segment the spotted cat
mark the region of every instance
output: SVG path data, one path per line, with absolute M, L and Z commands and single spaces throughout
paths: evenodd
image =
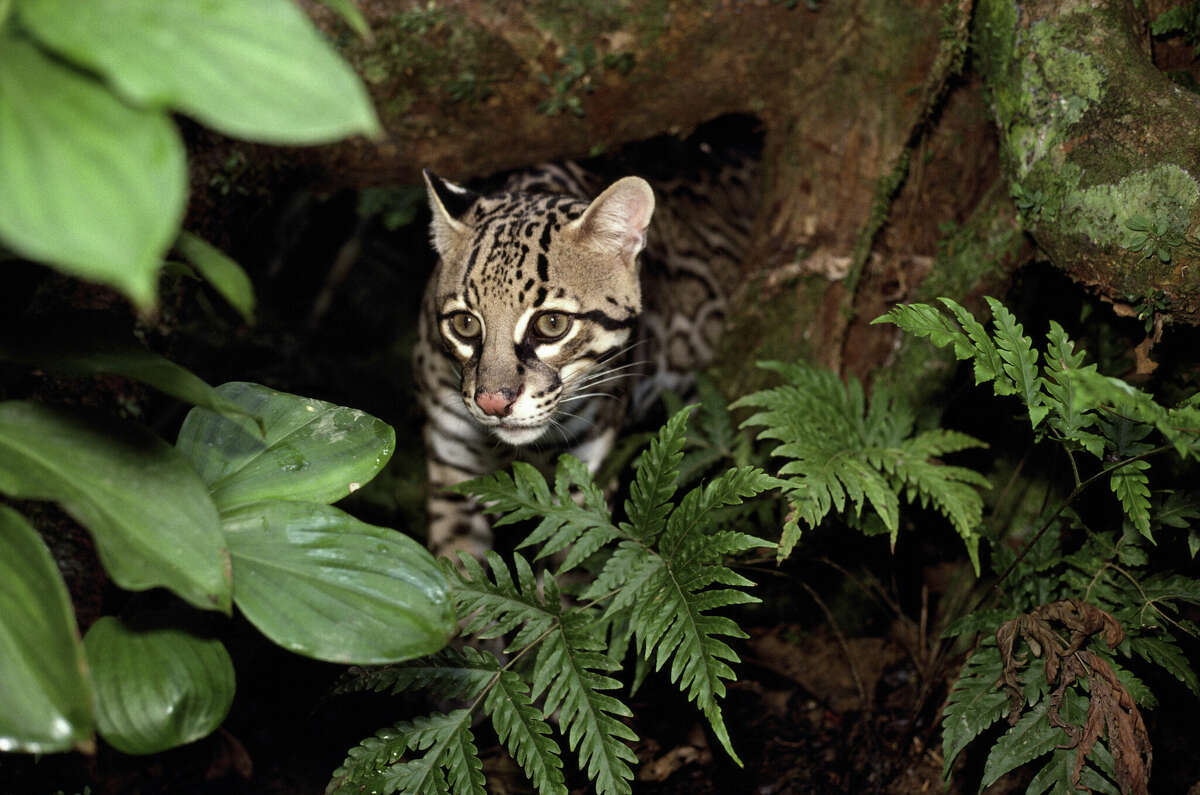
M 429 547 L 442 554 L 459 548 L 478 555 L 491 546 L 489 523 L 473 500 L 444 490 L 448 486 L 506 466 L 518 457 L 547 470 L 561 452 L 572 453 L 596 472 L 627 420 L 641 415 L 664 389 L 684 390 L 695 370 L 708 364 L 720 333 L 729 291 L 748 239 L 753 174 L 747 168 L 716 170 L 675 184 L 628 176 L 610 183 L 598 172 L 570 162 L 519 174 L 499 193 L 483 196 L 425 171 L 433 244 L 440 258 L 423 295 L 414 359 L 415 378 L 426 419 L 424 434 L 429 474 Z

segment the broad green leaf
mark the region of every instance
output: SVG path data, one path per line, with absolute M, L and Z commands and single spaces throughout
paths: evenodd
M 75 749 L 91 753 L 94 747 L 91 689 L 86 674 L 86 665 L 70 599 L 60 573 L 42 539 L 20 514 L 5 506 L 0 506 L 0 752 L 16 751 L 38 753 Z
M 186 158 L 183 143 L 165 113 L 134 108 L 120 101 L 100 83 L 48 57 L 22 37 L 0 31 L 0 191 L 0 239 L 18 254 L 53 265 L 70 274 L 116 286 L 144 311 L 155 303 L 157 273 L 163 256 L 180 223 L 187 193 Z M 71 4 L 70 11 L 85 17 L 92 4 Z
M 269 639 L 294 652 L 319 659 L 345 663 L 372 664 L 398 661 L 432 653 L 443 647 L 455 627 L 446 579 L 424 547 L 397 531 L 368 525 L 333 507 L 309 503 L 273 500 L 235 508 L 223 514 L 224 526 L 233 558 L 235 604 Z
M 151 625 L 104 616 L 87 631 L 84 641 L 95 687 L 98 729 L 107 743 L 127 754 L 151 754 L 206 737 L 220 725 L 230 709 L 236 688 L 232 660 L 219 639 L 201 637 L 176 626 Z
M 158 354 L 128 342 L 119 342 L 97 337 L 83 338 L 76 334 L 64 335 L 50 329 L 38 328 L 22 339 L 0 339 L 0 359 L 37 367 L 66 375 L 87 376 L 102 374 L 118 375 L 143 383 L 179 400 L 224 414 L 241 415 L 260 421 L 238 405 L 218 394 L 214 388 L 190 371 Z
M 242 316 L 247 323 L 254 323 L 255 298 L 252 283 L 240 265 L 217 248 L 194 234 L 182 231 L 175 244 L 176 250 L 193 265 L 196 269 Z
M 279 144 L 326 143 L 355 133 L 378 134 L 379 126 L 363 84 L 291 0 L 123 0 L 23 0 L 18 9 L 22 21 L 39 41 L 59 54 L 103 75 L 121 95 L 140 106 L 174 108 L 230 136 Z
M 183 456 L 141 426 L 21 401 L 0 402 L 0 492 L 22 499 L 53 499 L 92 533 L 103 566 L 116 584 L 131 591 L 166 586 L 200 609 L 230 610 L 231 588 L 228 555 L 216 510 L 204 485 Z
M 254 383 L 230 382 L 216 388 L 217 393 L 253 416 L 261 417 L 265 428 L 265 439 L 249 418 L 224 416 L 199 407 L 190 411 L 181 428 L 177 445 L 209 486 L 212 497 L 221 511 L 266 499 L 288 499 L 330 503 L 340 499 L 372 479 L 386 463 L 394 450 L 394 432 L 389 425 L 361 411 L 281 392 Z

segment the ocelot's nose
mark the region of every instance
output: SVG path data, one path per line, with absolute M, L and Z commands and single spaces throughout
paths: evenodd
M 477 405 L 488 415 L 499 417 L 504 417 L 511 414 L 513 406 L 524 387 L 516 390 L 504 388 L 494 392 L 487 392 L 480 389 L 476 390 L 474 398 Z

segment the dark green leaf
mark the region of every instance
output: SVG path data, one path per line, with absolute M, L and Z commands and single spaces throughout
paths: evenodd
M 16 751 L 38 753 L 75 749 L 91 753 L 94 747 L 91 687 L 85 674 L 86 665 L 70 599 L 60 573 L 42 539 L 20 514 L 5 506 L 0 506 L 0 752 Z
M 0 403 L 0 491 L 17 498 L 56 500 L 93 534 L 101 561 L 115 583 L 132 591 L 167 586 L 196 607 L 229 611 L 231 592 L 229 560 L 216 509 L 203 483 L 182 455 L 140 426 L 20 401 Z
M 0 339 L 0 359 L 37 367 L 66 375 L 87 376 L 102 374 L 118 375 L 143 383 L 179 400 L 224 414 L 250 416 L 247 411 L 219 394 L 214 388 L 190 371 L 164 357 L 129 342 L 105 339 L 102 335 L 83 338 L 76 334 L 66 335 L 47 328 L 35 328 L 34 333 L 19 339 Z
M 89 630 L 84 640 L 96 690 L 97 718 L 100 733 L 110 745 L 128 754 L 150 754 L 185 744 L 208 735 L 220 725 L 229 711 L 236 686 L 231 658 L 219 640 L 202 637 L 172 626 L 145 626 L 108 616 L 99 619 Z
M 154 305 L 160 261 L 179 226 L 187 193 L 186 157 L 183 145 L 165 113 L 138 110 L 118 100 L 98 82 L 42 54 L 34 45 L 12 33 L 0 31 L 0 194 L 0 235 L 6 246 L 31 259 L 47 262 L 73 275 L 115 286 L 144 311 Z M 63 3 L 69 15 L 90 10 L 93 4 Z
M 242 316 L 247 323 L 254 323 L 255 298 L 252 283 L 241 266 L 217 248 L 198 236 L 184 231 L 176 241 L 175 248 Z
M 1051 726 L 1047 714 L 1050 699 L 1044 698 L 1029 711 L 993 745 L 986 761 L 981 789 L 989 786 L 1006 773 L 1043 755 L 1068 742 L 1068 737 L 1063 729 Z M 1078 697 L 1068 692 L 1064 699 L 1064 710 L 1071 698 Z
M 357 133 L 377 134 L 379 126 L 365 89 L 353 71 L 321 37 L 296 5 L 288 0 L 98 0 L 82 4 L 68 0 L 24 0 L 18 8 L 22 20 L 41 42 L 60 54 L 103 75 L 123 95 L 137 105 L 175 108 L 228 135 L 277 144 L 323 143 Z
M 455 627 L 446 580 L 426 549 L 398 531 L 368 525 L 329 505 L 272 500 L 231 509 L 222 515 L 233 560 L 236 605 L 257 628 L 278 644 L 303 655 L 336 662 L 370 664 L 403 660 L 435 652 L 443 646 Z
M 243 417 L 228 417 L 200 408 L 193 409 L 185 419 L 176 443 L 211 489 L 213 500 L 222 511 L 265 499 L 290 499 L 329 503 L 342 498 L 373 478 L 389 459 L 394 449 L 394 432 L 386 423 L 360 411 L 277 391 L 253 383 L 233 382 L 218 386 L 216 392 L 251 415 L 261 417 L 266 431 L 264 439 L 253 422 Z

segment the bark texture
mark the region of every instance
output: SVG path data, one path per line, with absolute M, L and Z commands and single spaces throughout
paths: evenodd
M 980 0 L 975 25 L 982 69 L 1000 136 L 1002 160 L 1028 231 L 1056 266 L 1115 301 L 1155 301 L 1177 321 L 1200 322 L 1200 247 L 1196 246 L 1200 207 L 1200 96 L 1172 81 L 1154 65 L 1144 19 L 1131 0 Z
M 326 189 L 415 182 L 423 166 L 459 181 L 548 159 L 585 156 L 664 133 L 684 134 L 706 120 L 730 113 L 751 114 L 761 121 L 765 145 L 757 229 L 717 368 L 731 394 L 758 385 L 754 359 L 805 357 L 863 377 L 891 363 L 886 377 L 925 392 L 947 364 L 887 326 L 867 325 L 892 303 L 949 295 L 970 306 L 982 293 L 1004 294 L 1012 271 L 1030 256 L 1025 230 L 1059 267 L 1118 302 L 1158 298 L 1178 320 L 1200 320 L 1200 274 L 1191 237 L 1199 211 L 1200 99 L 1169 82 L 1150 61 L 1144 20 L 1127 0 L 970 0 L 848 0 L 814 6 L 774 0 L 581 0 L 575 3 L 466 0 L 439 3 L 367 0 L 361 3 L 375 33 L 372 42 L 355 38 L 321 5 L 308 8 L 368 82 L 386 130 L 385 137 L 308 150 L 254 150 L 243 181 L 274 187 L 315 184 Z M 228 144 L 197 141 L 194 218 L 237 217 L 241 198 L 203 188 L 229 169 Z M 957 77 L 971 19 L 986 91 L 978 79 Z M 1138 235 L 1143 216 L 1151 223 L 1146 245 L 1133 251 Z

